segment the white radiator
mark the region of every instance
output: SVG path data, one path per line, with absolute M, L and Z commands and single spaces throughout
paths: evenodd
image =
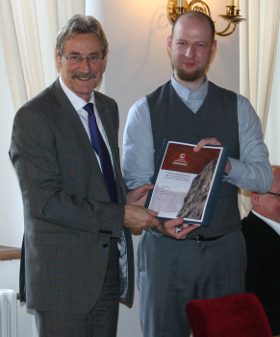
M 10 289 L 0 289 L 0 337 L 16 337 L 18 336 L 17 331 L 17 295 L 15 291 Z

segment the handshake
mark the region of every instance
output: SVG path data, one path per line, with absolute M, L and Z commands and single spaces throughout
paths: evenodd
M 157 212 L 144 208 L 148 193 L 154 186 L 151 184 L 146 184 L 128 192 L 127 197 L 127 203 L 125 207 L 124 226 L 130 229 L 133 234 L 137 235 L 141 234 L 143 230 L 147 229 L 152 228 L 156 229 L 161 234 L 172 237 L 179 240 L 181 239 L 185 239 L 188 233 L 197 228 L 200 225 L 190 225 L 186 227 L 182 227 L 184 220 L 183 218 L 178 218 L 166 221 L 160 221 L 157 217 Z M 178 232 L 178 227 L 183 228 Z

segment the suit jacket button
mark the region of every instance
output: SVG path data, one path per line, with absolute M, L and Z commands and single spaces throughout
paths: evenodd
M 103 243 L 102 247 L 105 249 L 108 249 L 109 248 L 109 244 L 107 243 Z

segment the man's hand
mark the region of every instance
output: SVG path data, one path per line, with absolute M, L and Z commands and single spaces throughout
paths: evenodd
M 215 145 L 222 146 L 221 142 L 217 139 L 213 137 L 211 138 L 207 138 L 203 139 L 200 141 L 198 143 L 194 148 L 193 151 L 197 152 L 202 148 L 207 145 Z M 231 169 L 231 164 L 229 160 L 228 159 L 225 168 L 225 173 L 228 175 L 230 173 Z
M 158 226 L 160 222 L 159 221 L 155 216 L 157 215 L 157 212 L 152 211 L 140 206 L 136 205 L 125 205 L 125 209 L 124 226 L 128 228 L 132 231 L 132 233 L 136 235 L 141 234 L 143 229 L 145 229 Z
M 151 184 L 145 184 L 135 189 L 128 192 L 127 197 L 127 204 L 132 205 L 144 206 L 147 198 L 148 192 L 155 186 Z
M 156 228 L 159 232 L 167 236 L 169 236 L 179 240 L 184 239 L 187 237 L 188 233 L 189 233 L 200 226 L 201 225 L 193 224 L 187 225 L 183 223 L 185 219 L 181 218 L 178 218 L 170 220 L 163 222 L 161 222 Z
M 202 148 L 207 145 L 215 145 L 222 146 L 221 142 L 217 139 L 213 137 L 211 138 L 207 138 L 200 140 L 196 146 L 194 147 L 193 151 L 197 152 Z

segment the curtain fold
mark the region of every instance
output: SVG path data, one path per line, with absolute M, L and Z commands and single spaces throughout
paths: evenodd
M 276 59 L 274 75 L 272 86 L 271 98 L 269 108 L 268 118 L 267 123 L 265 135 L 265 141 L 267 145 L 269 150 L 269 154 L 270 162 L 275 165 L 280 165 L 280 150 L 279 152 L 280 144 L 280 135 L 279 131 L 280 119 L 280 97 L 279 93 L 280 85 L 280 34 L 278 34 L 278 41 Z M 279 21 L 279 28 L 280 26 L 280 19 Z
M 268 117 L 269 107 L 271 99 L 272 85 L 275 74 L 276 55 L 279 31 L 280 9 L 280 0 L 245 0 L 240 2 L 242 12 L 247 20 L 245 23 L 240 24 L 240 93 L 248 98 L 252 104 L 261 120 L 263 132 L 265 135 Z M 239 196 L 239 204 L 241 217 L 247 215 L 251 208 L 250 196 L 247 191 L 241 190 Z
M 5 59 L 5 62 L 9 79 L 10 87 L 14 105 L 14 107 L 19 107 L 21 102 L 25 102 L 27 99 L 27 92 L 25 86 L 23 70 L 20 58 L 20 54 L 17 41 L 16 28 L 14 22 L 12 7 L 11 1 L 7 0 L 2 0 L 0 3 L 0 29 L 1 37 Z
M 262 122 L 263 130 L 265 132 L 267 120 L 269 103 L 270 101 L 272 84 L 274 73 L 275 60 L 279 30 L 280 8 L 280 0 L 248 0 L 240 3 L 244 5 L 241 9 L 248 22 L 240 25 L 240 93 L 248 97 L 258 114 Z
M 47 0 L 43 1 L 37 0 L 0 0 L 0 30 L 8 76 L 15 110 L 16 110 L 25 102 L 37 94 L 54 80 L 57 75 L 54 59 L 54 52 L 56 36 L 59 29 L 71 15 L 80 13 L 84 15 L 85 9 L 85 0 Z

